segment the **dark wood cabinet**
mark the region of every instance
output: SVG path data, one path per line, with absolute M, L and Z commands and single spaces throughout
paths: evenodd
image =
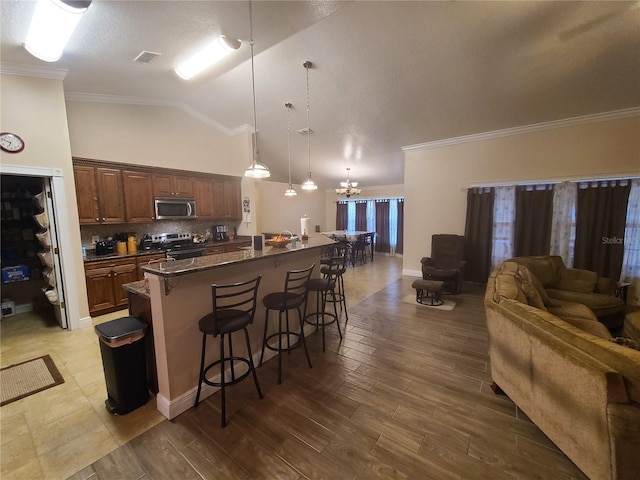
M 234 220 L 238 220 L 242 218 L 241 194 L 241 185 L 239 181 L 213 181 L 214 201 L 214 215 L 216 219 Z
M 153 174 L 153 183 L 154 193 L 156 197 L 194 198 L 194 194 L 193 177 L 167 174 Z
M 215 219 L 214 192 L 213 181 L 209 178 L 203 177 L 201 178 L 197 177 L 193 179 L 194 195 L 196 203 L 196 211 L 198 219 Z
M 108 261 L 101 261 L 85 264 L 85 273 L 90 314 L 93 316 L 107 313 L 125 308 L 128 304 L 128 296 L 126 291 L 122 287 L 123 284 L 133 282 L 137 280 L 136 258 L 128 259 Z
M 123 190 L 122 175 L 121 169 L 96 167 L 81 165 L 74 165 L 74 176 L 75 182 L 80 224 L 106 224 L 125 223 L 125 214 Z
M 152 177 L 150 173 L 138 171 L 123 170 L 124 196 L 126 208 L 126 218 L 128 223 L 147 223 L 153 221 L 154 217 L 154 205 Z

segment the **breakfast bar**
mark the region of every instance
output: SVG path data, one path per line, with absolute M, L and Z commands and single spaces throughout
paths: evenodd
M 252 352 L 260 352 L 265 319 L 265 311 L 260 300 L 265 294 L 282 290 L 287 270 L 306 268 L 315 263 L 313 278 L 320 275 L 320 257 L 322 248 L 335 242 L 319 233 L 309 237 L 308 241 L 287 245 L 282 248 L 267 246 L 262 250 L 255 250 L 250 247 L 239 251 L 143 266 L 150 301 L 158 388 L 157 401 L 158 410 L 170 420 L 194 405 L 199 373 L 201 334 L 198 328 L 198 319 L 212 311 L 212 284 L 227 284 L 249 280 L 259 275 L 263 275 L 258 296 L 259 300 L 254 322 L 249 328 Z M 210 362 L 218 356 L 217 345 L 207 350 L 207 361 Z M 247 349 L 243 341 L 233 345 L 235 351 L 244 353 Z M 216 390 L 205 385 L 201 395 L 202 399 Z

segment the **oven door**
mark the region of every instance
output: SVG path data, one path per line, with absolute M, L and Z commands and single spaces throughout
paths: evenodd
M 195 199 L 184 199 L 162 198 L 155 198 L 155 219 L 185 219 L 196 218 L 196 210 Z

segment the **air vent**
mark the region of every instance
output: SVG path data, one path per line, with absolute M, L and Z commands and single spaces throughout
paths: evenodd
M 148 51 L 142 51 L 134 60 L 134 62 L 148 64 L 155 60 L 157 57 L 161 55 L 162 54 Z
M 313 134 L 314 133 L 313 130 L 305 127 L 306 128 L 302 128 L 295 131 L 298 131 L 296 132 L 302 135 L 308 135 L 309 133 Z

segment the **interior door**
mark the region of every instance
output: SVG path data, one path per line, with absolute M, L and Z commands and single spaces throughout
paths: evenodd
M 56 214 L 53 201 L 50 178 L 44 178 L 44 189 L 45 195 L 42 207 L 45 209 L 49 222 L 47 231 L 49 238 L 50 246 L 50 250 L 52 254 L 52 264 L 50 267 L 52 271 L 48 281 L 49 285 L 45 294 L 53 306 L 56 319 L 62 328 L 68 328 L 68 324 L 67 311 L 65 307 L 65 289 L 63 272 L 59 249 L 59 238 L 56 218 Z M 53 287 L 55 293 L 46 293 L 52 292 Z M 55 286 L 50 284 L 55 282 Z

